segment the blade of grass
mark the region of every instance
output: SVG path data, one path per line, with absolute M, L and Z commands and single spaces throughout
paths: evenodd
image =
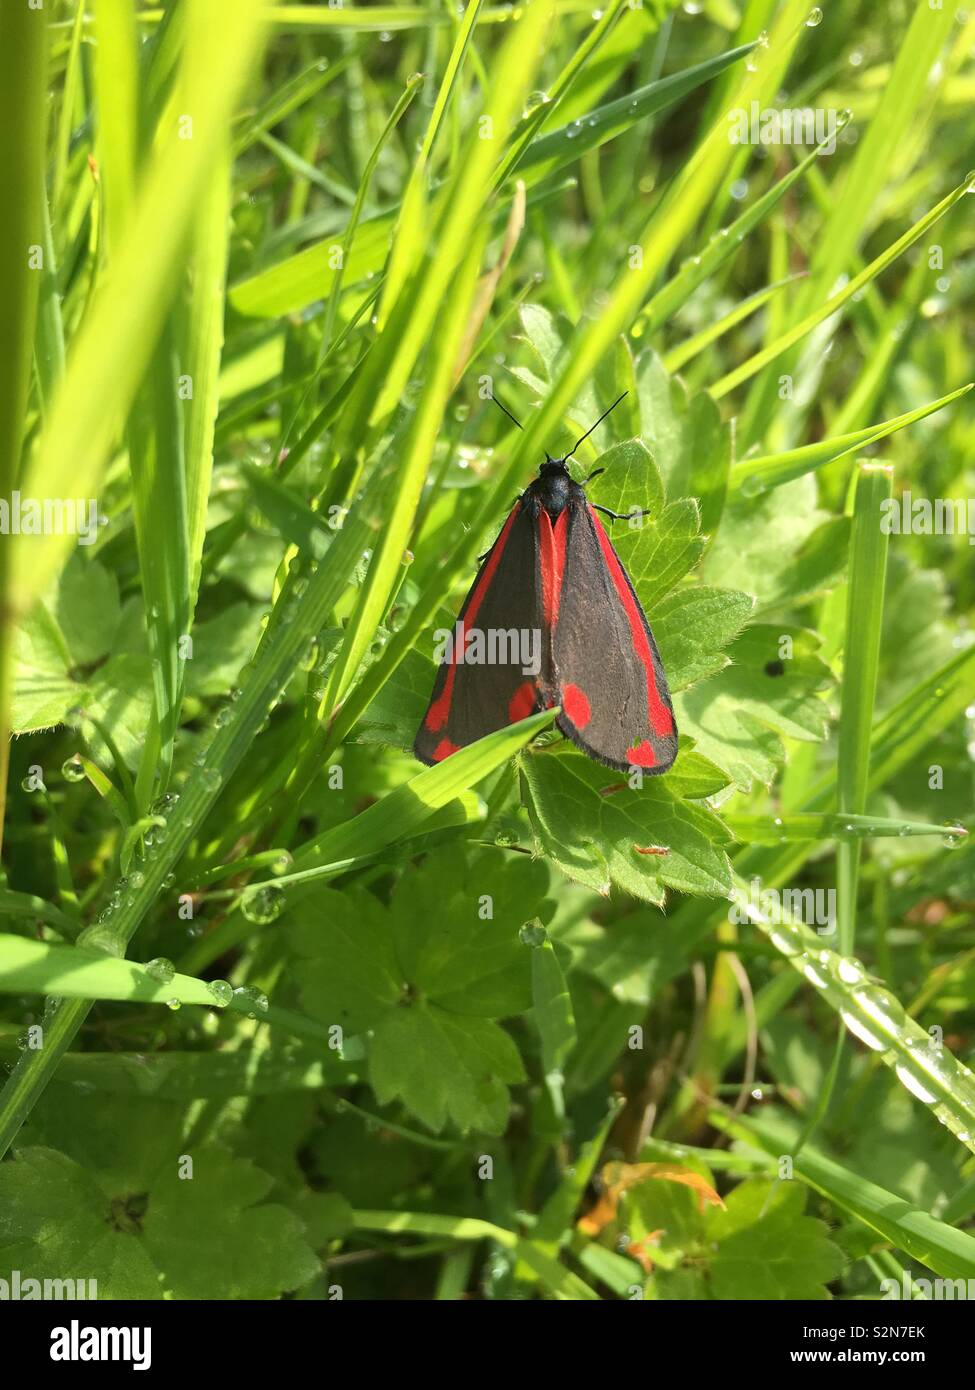
M 40 277 L 31 267 L 31 249 L 43 246 L 43 181 L 46 104 L 46 14 L 21 6 L 4 6 L 0 14 L 0 153 L 8 204 L 0 223 L 0 319 L 4 326 L 0 349 L 0 498 L 9 499 L 18 485 L 24 421 L 26 414 Z M 6 536 L 0 546 L 0 725 L 0 846 L 4 831 L 9 760 L 10 705 L 12 697 L 12 632 L 14 617 L 10 600 L 13 547 Z
M 543 1286 L 557 1298 L 588 1301 L 598 1300 L 598 1295 L 581 1278 L 536 1247 L 531 1241 L 520 1238 L 513 1232 L 481 1219 L 408 1212 L 359 1210 L 353 1212 L 353 1225 L 357 1230 L 376 1231 L 392 1234 L 443 1236 L 462 1241 L 490 1240 L 511 1251 L 533 1271 Z
M 837 292 L 771 343 L 711 386 L 708 390 L 714 399 L 719 399 L 764 368 L 833 314 L 918 240 L 970 190 L 970 182 L 966 181 L 958 186 L 857 275 L 853 277 Z
M 728 487 L 733 491 L 741 490 L 751 496 L 804 475 L 865 446 L 877 442 L 955 402 L 971 390 L 973 384 L 969 383 L 935 401 L 877 424 L 846 434 L 839 435 L 777 454 L 751 457 L 732 466 Z
M 129 229 L 94 297 L 91 307 L 75 340 L 63 382 L 24 485 L 37 497 L 91 496 L 149 360 L 173 290 L 188 227 L 209 175 L 212 160 L 259 44 L 259 0 L 240 0 L 229 30 L 218 7 L 197 6 L 188 12 L 187 38 L 182 57 L 178 110 L 194 112 L 194 139 L 180 140 L 173 128 L 151 162 L 135 204 Z M 70 535 L 19 538 L 10 548 L 13 573 L 10 605 L 17 613 L 26 612 L 60 565 L 73 539 Z M 215 70 L 210 58 L 218 50 L 222 60 Z M 146 246 L 153 246 L 153 256 L 146 260 Z

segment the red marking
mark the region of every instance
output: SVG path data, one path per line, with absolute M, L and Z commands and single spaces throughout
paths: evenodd
M 671 850 L 667 847 L 653 846 L 648 846 L 642 847 L 635 844 L 632 846 L 636 852 L 642 855 L 657 856 L 664 856 L 669 854 Z
M 557 619 L 565 568 L 568 514 L 565 508 L 559 515 L 553 527 L 549 514 L 543 508 L 538 519 L 543 607 L 543 618 L 550 631 L 554 630 Z
M 589 702 L 583 691 L 577 685 L 569 684 L 564 687 L 562 694 L 561 705 L 565 714 L 577 729 L 582 729 L 587 725 L 591 717 L 591 710 Z
M 641 614 L 628 581 L 600 519 L 590 506 L 590 511 L 605 562 L 609 570 L 619 597 L 628 618 L 633 642 L 646 674 L 649 720 L 654 733 L 661 738 L 673 733 L 673 721 L 669 711 L 661 699 L 657 688 L 652 654 Z M 649 745 L 645 740 L 636 751 L 649 750 L 651 760 L 638 756 L 631 757 L 631 761 L 643 766 L 653 766 L 657 759 Z
M 651 744 L 646 740 L 642 740 L 640 744 L 629 749 L 627 756 L 630 763 L 637 766 L 652 767 L 656 765 L 656 754 Z
M 526 681 L 519 686 L 509 702 L 508 711 L 510 721 L 514 723 L 529 716 L 535 710 L 536 689 L 532 681 Z
M 473 623 L 500 562 L 513 522 L 520 509 L 520 502 L 512 510 L 480 574 L 470 597 L 465 614 L 459 620 L 460 633 L 455 630 L 455 637 L 459 637 L 452 650 L 450 668 L 441 694 L 429 707 L 424 723 L 427 729 L 436 732 L 443 728 L 448 720 L 457 668 L 457 659 L 459 652 L 464 650 L 466 634 Z
M 458 745 L 454 744 L 449 739 L 445 738 L 440 741 L 432 755 L 435 763 L 441 761 L 460 750 Z

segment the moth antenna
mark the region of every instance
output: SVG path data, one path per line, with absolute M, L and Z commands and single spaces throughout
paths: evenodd
M 490 398 L 503 412 L 521 431 L 523 427 L 521 424 L 513 415 L 492 393 Z
M 577 442 L 569 452 L 564 456 L 563 461 L 568 460 L 585 440 L 624 398 L 629 392 L 625 391 L 612 404 L 586 432 Z

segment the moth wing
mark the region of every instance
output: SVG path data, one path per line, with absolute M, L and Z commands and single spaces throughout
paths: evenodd
M 620 771 L 637 765 L 653 776 L 671 768 L 677 753 L 677 729 L 666 677 L 651 629 L 628 576 L 596 512 L 581 499 L 571 502 L 564 571 L 553 635 L 554 680 L 561 713 L 556 722 L 565 734 L 590 756 Z
M 487 734 L 519 720 L 550 703 L 541 693 L 540 677 L 524 670 L 521 634 L 525 631 L 541 672 L 548 644 L 542 630 L 537 526 L 519 502 L 513 510 L 475 578 L 457 620 L 464 633 L 508 634 L 496 653 L 509 659 L 486 663 L 457 662 L 451 652 L 438 671 L 431 700 L 415 739 L 414 752 L 420 761 L 432 765 Z

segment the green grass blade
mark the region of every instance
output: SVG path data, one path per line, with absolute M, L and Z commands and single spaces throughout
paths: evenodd
M 937 400 L 874 425 L 843 435 L 839 435 L 777 454 L 751 457 L 732 466 L 728 488 L 752 496 L 802 476 L 863 447 L 877 442 L 955 402 L 973 389 L 970 383 Z
M 29 248 L 43 247 L 46 59 L 46 14 L 20 6 L 4 6 L 0 16 L 0 146 L 8 204 L 0 222 L 0 321 L 5 325 L 0 348 L 0 498 L 10 499 L 19 482 L 24 419 L 27 405 L 40 276 L 30 265 Z M 10 703 L 12 698 L 12 628 L 15 614 L 11 594 L 13 544 L 5 536 L 0 547 L 0 594 L 5 595 L 0 616 L 0 841 L 2 845 L 7 793 Z
M 969 191 L 971 183 L 967 180 L 949 194 L 858 274 L 850 279 L 840 290 L 744 363 L 722 377 L 708 389 L 713 398 L 720 399 L 780 356 L 849 301 L 907 249 L 916 242 Z

